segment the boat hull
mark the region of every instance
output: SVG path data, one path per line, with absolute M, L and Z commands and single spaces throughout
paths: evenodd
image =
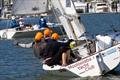
M 68 73 L 73 73 L 73 75 L 76 75 L 80 77 L 85 77 L 92 76 L 90 77 L 103 75 L 111 71 L 116 68 L 119 64 L 120 60 L 119 57 L 120 59 L 120 53 L 119 55 L 120 51 L 119 52 L 120 48 L 120 44 L 115 46 L 100 52 L 94 54 L 90 56 L 88 56 L 82 59 L 67 66 L 61 66 L 59 65 L 51 67 L 44 64 L 43 65 L 43 69 L 46 71 L 53 72 L 54 74 L 58 74 L 54 72 L 56 72 L 57 69 L 59 73 L 60 70 L 64 70 L 68 71 Z M 68 74 L 67 73 L 62 76 L 66 76 L 67 75 L 68 77 Z M 70 74 L 69 76 L 71 76 Z
M 13 36 L 12 38 L 30 38 L 34 37 L 37 32 L 42 31 L 40 30 L 33 30 L 29 31 L 23 31 L 25 32 L 22 31 L 16 32 Z
M 0 31 L 0 38 L 8 39 L 19 38 L 33 38 L 34 37 L 36 33 L 40 31 L 41 32 L 43 32 L 44 29 L 32 30 L 22 30 L 24 31 L 20 30 L 22 31 L 18 30 L 18 31 L 13 28 L 14 29 L 5 29 Z M 56 32 L 60 35 L 66 34 L 64 32 L 64 31 L 63 27 L 52 27 L 50 28 L 54 31 L 52 32 Z
M 73 78 L 80 77 L 78 76 L 73 73 L 69 71 L 63 70 L 64 71 L 60 70 L 55 70 L 53 71 L 46 71 L 47 73 L 54 76 L 65 77 L 70 77 L 72 78 L 75 77 Z
M 119 65 L 111 71 L 110 70 L 109 74 L 117 75 L 120 75 L 120 62 Z

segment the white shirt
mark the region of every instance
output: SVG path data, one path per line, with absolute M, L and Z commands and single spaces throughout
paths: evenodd
M 39 25 L 34 25 L 33 28 L 33 30 L 38 30 L 39 29 Z
M 19 22 L 20 27 L 23 27 L 24 26 L 24 22 L 22 21 Z

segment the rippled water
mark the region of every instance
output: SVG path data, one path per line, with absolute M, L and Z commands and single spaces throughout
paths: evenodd
M 33 80 L 38 77 L 42 75 L 44 73 L 41 68 L 41 64 L 40 64 L 39 60 L 38 60 L 33 56 L 32 49 L 26 49 L 15 46 L 12 43 L 12 41 L 4 40 L 0 40 L 0 80 L 3 79 L 9 79 L 13 80 L 15 79 L 20 80 L 18 79 L 23 80 Z
M 105 76 L 102 76 L 90 78 L 91 77 L 85 78 L 73 78 L 57 76 L 49 74 L 48 74 L 44 71 L 42 69 L 40 62 L 41 61 L 34 57 L 32 49 L 28 49 L 19 47 L 14 45 L 13 42 L 13 40 L 0 40 L 0 80 L 120 80 L 120 75 L 111 75 L 109 74 Z M 81 22 L 82 20 L 86 28 L 87 26 L 88 28 L 88 30 L 87 31 L 92 34 L 92 32 L 98 32 L 104 30 L 104 29 L 106 26 L 109 27 L 112 25 L 118 29 L 120 29 L 120 14 L 104 14 L 100 14 L 100 16 L 98 16 L 102 18 L 95 17 L 92 15 L 88 16 L 84 15 L 81 16 Z M 98 21 L 99 23 L 99 24 L 97 23 Z M 108 16 L 109 18 L 106 17 Z M 96 24 L 95 22 L 96 20 Z M 103 23 L 104 21 L 104 25 Z M 102 16 L 104 17 L 101 17 Z M 99 28 L 101 29 L 98 29 Z M 98 30 L 100 31 L 97 31 Z
M 49 74 L 48 74 L 44 71 L 42 69 L 40 62 L 37 58 L 34 57 L 32 49 L 28 49 L 19 47 L 14 45 L 13 42 L 14 41 L 8 40 L 0 40 L 0 80 L 119 80 L 120 78 L 120 76 L 118 75 L 114 76 L 116 75 L 110 75 L 97 77 L 89 78 L 91 77 L 85 78 L 81 78 L 77 77 L 79 78 L 65 77 L 57 76 Z

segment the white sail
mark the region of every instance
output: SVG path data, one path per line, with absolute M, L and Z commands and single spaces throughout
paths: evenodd
M 81 36 L 81 34 L 82 36 L 85 31 L 84 27 L 79 21 L 78 16 L 73 3 L 71 0 L 51 0 L 51 1 L 53 5 L 54 10 L 55 8 L 56 14 L 57 14 L 60 21 L 63 25 L 64 28 L 69 38 L 70 39 L 72 39 L 79 40 Z
M 25 14 L 23 15 L 28 14 L 38 14 L 43 13 L 48 11 L 48 7 L 47 3 L 48 5 L 48 0 L 14 0 L 14 2 L 12 10 L 13 14 L 17 15 L 21 15 Z

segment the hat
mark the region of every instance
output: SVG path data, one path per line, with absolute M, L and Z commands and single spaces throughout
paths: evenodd
M 59 35 L 57 33 L 53 33 L 51 37 L 53 39 L 58 40 L 59 39 Z
M 45 36 L 50 36 L 51 32 L 51 30 L 47 28 L 48 29 L 45 29 L 43 33 L 44 33 Z
M 13 16 L 10 18 L 14 20 L 15 18 L 15 16 Z
M 40 41 L 42 39 L 43 35 L 41 32 L 37 32 L 35 36 L 35 41 Z

